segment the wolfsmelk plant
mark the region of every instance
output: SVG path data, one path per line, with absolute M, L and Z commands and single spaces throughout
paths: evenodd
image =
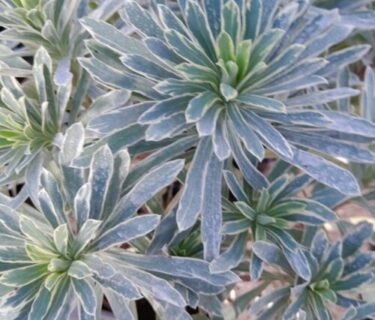
M 105 4 L 98 2 L 95 11 L 80 1 L 46 0 L 2 0 L 0 3 L 0 9 L 2 13 L 0 20 L 1 26 L 6 29 L 1 33 L 0 38 L 3 40 L 22 43 L 25 47 L 17 53 L 20 55 L 27 56 L 34 54 L 40 46 L 44 47 L 53 58 L 54 62 L 58 62 L 69 66 L 70 61 L 79 55 L 83 48 L 83 41 L 86 36 L 77 20 L 88 14 L 105 20 L 113 14 L 119 6 L 113 1 L 109 1 Z
M 374 280 L 373 271 L 366 270 L 366 266 L 370 265 L 374 262 L 375 256 L 371 253 L 359 253 L 360 248 L 373 232 L 370 224 L 364 223 L 358 225 L 350 232 L 344 236 L 343 240 L 332 244 L 328 242 L 325 233 L 321 231 L 315 234 L 311 244 L 311 251 L 305 253 L 312 271 L 311 278 L 306 281 L 298 277 L 290 287 L 286 286 L 279 288 L 260 299 L 252 305 L 250 312 L 259 313 L 262 319 L 272 318 L 279 313 L 283 313 L 283 319 L 293 319 L 298 312 L 302 311 L 306 319 L 331 319 L 328 305 L 332 303 L 346 308 L 353 305 L 359 305 L 363 302 L 344 296 L 351 291 L 358 290 L 363 285 Z M 255 242 L 253 247 L 256 253 L 260 255 L 264 261 L 280 269 L 293 279 L 292 266 L 288 263 L 280 249 L 274 245 L 263 241 Z M 271 308 L 263 307 L 270 302 L 274 303 Z M 369 307 L 369 315 L 373 313 Z M 291 302 L 287 303 L 290 298 Z
M 32 196 L 37 194 L 39 174 L 42 162 L 51 157 L 52 150 L 58 143 L 58 135 L 61 131 L 65 114 L 71 93 L 71 81 L 58 86 L 53 81 L 52 59 L 42 46 L 35 54 L 31 78 L 22 87 L 15 77 L 7 76 L 0 76 L 1 88 L 0 112 L 1 116 L 0 127 L 0 150 L 2 166 L 0 177 L 0 185 L 21 181 L 25 182 Z M 3 69 L 8 65 L 2 64 Z
M 193 289 L 195 294 L 219 293 L 223 287 L 236 281 L 236 276 L 230 272 L 210 275 L 208 263 L 200 260 L 157 256 L 146 256 L 139 253 L 123 250 L 117 246 L 123 243 L 130 243 L 150 233 L 158 224 L 160 216 L 156 214 L 144 214 L 137 216 L 134 212 L 150 197 L 173 180 L 182 168 L 182 159 L 163 164 L 143 177 L 127 194 L 120 196 L 120 185 L 126 178 L 129 171 L 130 157 L 125 149 L 114 156 L 106 145 L 94 154 L 85 179 L 83 175 L 75 178 L 83 184 L 72 199 L 70 192 L 64 193 L 64 188 L 72 188 L 63 183 L 61 187 L 52 173 L 45 171 L 42 177 L 42 188 L 39 194 L 39 212 L 34 210 L 30 216 L 21 211 L 17 212 L 6 206 L 1 206 L 2 243 L 0 257 L 2 264 L 0 282 L 2 286 L 3 308 L 17 309 L 19 319 L 66 319 L 77 303 L 81 319 L 99 316 L 104 293 L 117 316 L 124 319 L 134 319 L 129 303 L 144 296 L 153 304 L 162 318 L 180 314 L 184 318 L 185 295 Z M 66 179 L 70 177 L 67 173 L 73 170 L 77 175 L 77 170 L 68 166 L 69 156 L 77 154 L 77 149 L 73 142 L 79 142 L 83 128 L 78 123 L 68 130 L 60 159 Z M 174 281 L 179 281 L 178 285 L 174 289 Z M 71 299 L 76 301 L 73 305 Z
M 374 1 L 317 0 L 78 0 L 0 0 L 0 250 L 0 318 L 14 320 L 93 320 L 106 318 L 122 320 L 270 320 L 325 319 L 362 320 L 375 317 L 375 271 L 373 210 L 374 188 L 375 93 L 371 32 L 374 27 L 373 15 Z
M 77 57 L 83 55 L 85 51 L 84 41 L 88 35 L 77 20 L 86 15 L 100 19 L 106 20 L 112 16 L 121 5 L 118 0 L 97 1 L 89 6 L 85 1 L 43 0 L 1 0 L 0 5 L 0 26 L 6 30 L 1 32 L 0 39 L 5 42 L 8 46 L 0 46 L 0 60 L 6 63 L 7 67 L 3 66 L 1 74 L 15 76 L 26 77 L 30 75 L 30 65 L 23 59 L 32 60 L 39 48 L 43 47 L 51 57 L 54 68 L 53 79 L 56 85 L 63 86 L 75 77 L 76 89 L 71 98 L 70 114 L 69 123 L 73 123 L 76 119 L 76 115 L 79 111 L 80 105 L 85 96 L 90 82 L 87 73 L 82 70 L 77 62 Z
M 357 46 L 339 51 L 323 59 L 322 53 L 351 34 L 352 27 L 339 24 L 340 16 L 337 11 L 315 12 L 307 2 L 281 4 L 277 1 L 252 1 L 250 7 L 247 2 L 224 1 L 179 1 L 180 12 L 176 14 L 164 5 L 159 5 L 153 15 L 134 1 L 127 1 L 120 17 L 135 28 L 141 40 L 128 37 L 106 23 L 88 18 L 83 19 L 82 23 L 98 43 L 92 51 L 93 57 L 80 59 L 82 66 L 95 78 L 108 85 L 129 89 L 146 98 L 153 100 L 153 105 L 139 117 L 138 123 L 146 126 L 145 139 L 149 141 L 160 141 L 173 137 L 177 140 L 187 132 L 194 132 L 199 138 L 177 214 L 177 222 L 181 231 L 192 227 L 201 213 L 206 258 L 211 260 L 219 255 L 221 217 L 220 208 L 220 183 L 224 162 L 234 159 L 249 184 L 258 190 L 267 187 L 268 181 L 256 168 L 255 163 L 264 159 L 266 149 L 319 181 L 348 195 L 360 194 L 358 184 L 350 172 L 328 161 L 315 153 L 345 157 L 356 162 L 374 162 L 374 155 L 352 144 L 355 136 L 362 136 L 371 139 L 375 138 L 375 126 L 363 119 L 317 106 L 360 93 L 350 88 L 326 89 L 327 79 L 337 69 L 357 60 L 369 50 L 368 46 Z M 90 128 L 108 133 L 119 127 L 127 126 L 129 110 L 125 108 L 102 116 L 93 121 Z M 338 133 L 344 131 L 347 139 L 336 140 Z
M 357 1 L 355 2 L 343 0 L 317 0 L 313 1 L 316 6 L 326 9 L 339 9 L 341 17 L 341 23 L 353 26 L 360 30 L 371 30 L 375 28 L 374 21 L 375 21 L 374 2 L 373 0 Z
M 8 29 L 1 33 L 1 39 L 12 41 L 18 41 L 27 45 L 26 49 L 32 50 L 36 50 L 41 46 L 45 47 L 51 56 L 58 61 L 63 58 L 69 55 L 69 51 L 75 52 L 78 49 L 71 46 L 72 44 L 76 45 L 80 42 L 71 39 L 74 15 L 71 13 L 76 11 L 79 2 L 75 1 L 69 2 L 57 1 L 9 1 L 5 0 L 0 3 L 0 7 L 3 14 L 0 19 L 3 27 Z M 59 11 L 63 11 L 62 15 Z
M 237 266 L 241 262 L 246 249 L 249 232 L 252 236 L 253 241 L 259 241 L 266 240 L 271 241 L 281 248 L 290 265 L 301 278 L 308 279 L 312 276 L 308 261 L 302 251 L 303 247 L 295 239 L 292 234 L 297 222 L 306 226 L 319 226 L 327 222 L 336 221 L 336 215 L 331 209 L 311 199 L 295 197 L 297 193 L 307 187 L 312 180 L 306 175 L 301 175 L 291 179 L 284 175 L 273 181 L 268 188 L 257 192 L 245 184 L 243 187 L 232 172 L 226 170 L 225 178 L 230 190 L 237 200 L 233 202 L 224 202 L 222 235 L 235 235 L 233 242 L 223 254 L 212 262 L 210 270 L 220 271 Z M 250 275 L 253 280 L 259 279 L 262 272 L 262 260 L 252 251 L 250 258 Z M 247 192 L 244 190 L 252 190 Z

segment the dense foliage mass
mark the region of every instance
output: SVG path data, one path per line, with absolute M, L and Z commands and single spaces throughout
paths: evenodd
M 375 183 L 375 4 L 373 0 L 137 0 L 0 0 L 0 284 L 0 317 L 6 319 L 101 319 L 105 313 L 115 319 L 255 319 L 358 320 L 375 317 L 375 258 L 374 249 Z

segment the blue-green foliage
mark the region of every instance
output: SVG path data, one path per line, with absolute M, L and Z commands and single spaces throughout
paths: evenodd
M 358 251 L 372 234 L 372 225 L 364 223 L 358 225 L 345 235 L 342 240 L 330 244 L 323 230 L 316 233 L 310 245 L 310 250 L 304 252 L 311 270 L 311 277 L 307 280 L 294 275 L 292 266 L 285 255 L 275 245 L 262 241 L 256 242 L 253 247 L 254 251 L 265 261 L 271 265 L 280 269 L 290 277 L 291 285 L 282 287 L 263 297 L 251 306 L 250 312 L 259 313 L 259 317 L 270 316 L 282 313 L 284 319 L 293 319 L 298 312 L 303 311 L 306 315 L 306 319 L 332 319 L 327 306 L 331 302 L 343 308 L 357 307 L 362 305 L 363 301 L 351 298 L 348 293 L 359 292 L 360 287 L 374 281 L 374 272 L 367 269 L 375 260 L 375 255 L 371 253 L 365 253 Z M 267 308 L 268 302 L 273 302 L 273 307 Z M 290 298 L 290 304 L 285 304 Z M 278 303 L 284 300 L 284 304 Z
M 351 203 L 355 202 L 374 215 L 375 183 L 375 74 L 372 68 L 375 20 L 374 0 L 126 0 L 0 0 L 0 97 L 0 318 L 26 320 L 69 319 L 77 315 L 83 320 L 102 319 L 103 305 L 119 320 L 145 319 L 139 300 L 147 300 L 158 318 L 167 320 L 212 319 L 235 320 L 244 312 L 260 320 L 331 319 L 359 320 L 375 316 L 374 299 L 369 293 L 375 290 L 375 257 L 371 250 L 375 238 L 371 215 L 363 217 Z M 235 298 L 236 283 L 245 287 L 244 294 Z

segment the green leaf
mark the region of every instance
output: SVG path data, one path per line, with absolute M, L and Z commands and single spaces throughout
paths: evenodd
M 23 215 L 20 218 L 20 227 L 23 234 L 32 241 L 39 245 L 39 246 L 48 250 L 54 251 L 55 249 L 52 236 L 48 234 L 53 232 L 52 228 L 47 228 L 49 227 L 42 228 L 39 223 L 37 224 L 31 219 Z
M 152 57 L 142 42 L 136 38 L 127 36 L 122 32 L 117 29 L 111 25 L 101 20 L 94 19 L 89 17 L 86 17 L 81 20 L 82 24 L 86 29 L 97 41 L 113 50 L 117 51 L 120 54 L 126 54 L 130 53 L 137 54 L 147 57 L 151 58 Z
M 112 312 L 113 312 L 116 319 L 121 320 L 136 320 L 136 309 L 135 311 L 133 307 L 134 302 L 130 302 L 111 290 L 110 289 L 108 290 L 104 290 L 104 293 L 111 307 Z
M 257 214 L 254 209 L 249 206 L 246 202 L 238 201 L 234 203 L 235 205 L 241 213 L 251 221 L 252 221 L 256 220 Z
M 287 158 L 291 158 L 293 156 L 293 152 L 288 142 L 283 135 L 270 124 L 261 117 L 260 117 L 254 112 L 246 110 L 242 114 L 244 118 L 247 122 L 261 138 L 264 142 L 264 144 L 270 148 L 274 152 L 283 156 Z
M 245 179 L 248 184 L 256 189 L 256 190 L 260 190 L 267 187 L 268 183 L 267 179 L 260 173 L 256 167 L 249 158 L 248 156 L 242 148 L 239 139 L 232 138 L 231 136 L 229 140 L 234 159 L 235 159 Z
M 45 262 L 45 263 L 52 259 L 53 258 L 57 257 L 57 254 L 46 249 L 35 245 L 30 244 L 26 244 L 25 247 L 27 254 L 30 258 L 32 260 L 35 262 L 39 262 L 40 263 Z
M 338 100 L 355 96 L 359 94 L 359 91 L 353 89 L 347 88 L 338 88 L 336 89 L 320 91 L 313 93 L 305 95 L 298 96 L 290 99 L 286 101 L 287 106 L 291 108 L 299 107 L 312 106 Z
M 156 103 L 151 106 L 139 117 L 138 122 L 141 124 L 150 124 L 159 122 L 159 121 L 182 112 L 185 111 L 188 104 L 191 99 L 191 96 L 178 96 L 163 100 Z
M 202 177 L 206 175 L 208 160 L 212 151 L 211 141 L 207 138 L 203 138 L 199 143 L 185 183 L 184 190 L 180 200 L 177 212 L 177 223 L 180 230 L 185 230 L 191 227 L 195 223 L 202 205 L 203 199 L 203 185 L 201 182 Z
M 342 254 L 344 258 L 345 258 L 355 253 L 364 243 L 364 242 L 370 238 L 373 232 L 373 226 L 368 223 L 364 222 L 359 224 L 343 238 L 343 250 Z
M 177 54 L 183 58 L 194 64 L 202 65 L 202 66 L 211 68 L 215 71 L 216 67 L 206 54 L 200 50 L 189 40 L 174 30 L 171 30 L 164 33 L 168 43 L 176 54 Z
M 286 113 L 286 107 L 283 103 L 278 100 L 273 99 L 266 97 L 249 93 L 244 93 L 239 95 L 236 99 L 238 101 L 248 106 L 258 109 L 271 112 L 277 112 Z
M 250 222 L 248 218 L 244 219 L 246 218 L 238 220 L 227 222 L 226 222 L 223 224 L 222 231 L 223 234 L 233 234 L 233 235 L 241 233 L 247 231 L 251 228 L 252 224 L 251 221 Z
M 132 283 L 138 287 L 144 292 L 153 296 L 157 297 L 158 300 L 164 301 L 174 306 L 181 307 L 185 307 L 186 303 L 180 293 L 175 289 L 172 286 L 169 282 L 163 279 L 141 270 L 139 269 L 127 268 L 124 270 L 127 275 L 127 279 L 129 279 Z
M 89 219 L 90 212 L 90 208 L 91 192 L 92 188 L 90 184 L 86 183 L 79 189 L 74 199 L 74 208 L 73 212 L 75 216 L 76 221 L 77 231 L 81 231 L 80 230 L 85 222 Z
M 223 286 L 231 284 L 238 281 L 238 277 L 233 273 L 228 271 L 222 273 L 212 274 L 209 269 L 209 263 L 203 260 L 192 258 L 171 257 L 156 255 L 144 255 L 129 253 L 123 250 L 119 250 L 111 252 L 111 256 L 121 263 L 132 265 L 132 269 L 140 270 L 141 269 L 173 276 L 191 279 L 196 279 L 200 281 L 207 282 L 215 286 Z
M 242 115 L 241 111 L 239 109 L 235 104 L 228 105 L 228 114 L 230 121 L 230 125 L 233 131 L 236 132 L 243 142 L 247 150 L 259 160 L 261 161 L 264 157 L 264 149 L 262 144 L 260 140 L 254 132 L 251 126 L 247 122 Z
M 92 219 L 100 219 L 102 216 L 104 207 L 104 203 L 112 175 L 113 171 L 113 155 L 109 147 L 105 145 L 95 152 L 92 158 L 90 166 L 90 172 L 88 182 L 92 189 L 91 188 L 90 212 L 89 217 Z
M 48 271 L 47 264 L 37 264 L 35 265 L 27 266 L 3 272 L 0 279 L 0 283 L 8 286 L 17 287 L 24 286 L 31 283 L 36 280 L 46 275 Z
M 207 18 L 200 6 L 196 2 L 188 1 L 185 10 L 186 22 L 190 30 L 194 37 L 201 46 L 205 51 L 208 56 L 213 60 L 217 59 L 216 58 L 216 53 L 213 36 L 210 29 Z
M 314 155 L 302 150 L 293 147 L 292 150 L 294 155 L 293 158 L 284 160 L 305 171 L 305 173 L 322 183 L 348 195 L 358 195 L 361 193 L 357 182 L 353 175 L 348 171 L 320 157 Z
M 254 253 L 266 263 L 278 268 L 281 268 L 289 274 L 294 275 L 294 273 L 290 266 L 288 261 L 285 257 L 281 249 L 280 249 L 274 244 L 264 241 L 258 241 L 253 244 L 252 248 Z
M 218 101 L 219 101 L 219 97 L 214 93 L 209 91 L 201 94 L 191 100 L 190 101 L 186 110 L 186 119 L 188 123 L 195 122 L 199 120 L 204 116 L 208 109 Z
M 245 248 L 247 237 L 247 232 L 238 234 L 236 237 L 228 248 L 218 257 L 211 262 L 210 266 L 210 270 L 214 273 L 218 273 L 233 269 L 235 267 L 241 262 L 245 253 Z
M 38 319 L 42 319 L 46 314 L 50 306 L 52 296 L 50 291 L 46 288 L 45 287 L 41 287 L 34 300 L 31 306 L 30 312 L 28 316 L 28 320 Z
M 57 228 L 60 224 L 66 223 L 66 219 L 65 212 L 59 212 L 56 210 L 60 208 L 55 208 L 53 203 L 49 195 L 45 189 L 41 189 L 39 192 L 39 198 L 40 208 L 45 217 L 53 228 Z
M 57 283 L 65 276 L 63 273 L 56 272 L 54 273 L 50 273 L 46 278 L 44 282 L 44 287 L 50 291 L 54 288 Z
M 249 202 L 249 198 L 248 197 L 243 190 L 241 185 L 237 178 L 231 171 L 225 170 L 224 173 L 224 177 L 227 184 L 230 190 L 231 191 L 238 201 Z
M 169 185 L 175 180 L 177 175 L 182 169 L 184 164 L 184 160 L 173 160 L 175 161 L 170 161 L 151 170 L 140 179 L 138 181 L 130 191 L 119 202 L 109 219 L 110 223 L 105 223 L 106 227 L 114 226 L 136 213 L 139 208 L 143 205 L 157 193 L 164 188 Z
M 90 315 L 95 315 L 96 310 L 97 306 L 97 300 L 95 290 L 92 283 L 87 280 L 81 279 L 82 280 L 72 279 L 72 283 L 74 290 L 78 296 L 82 306 L 86 312 Z
M 126 16 L 126 21 L 128 21 L 142 33 L 150 37 L 154 37 L 162 39 L 164 34 L 162 29 L 160 27 L 154 20 L 151 16 L 149 12 L 143 9 L 137 2 L 133 1 L 125 2 L 124 10 L 123 12 Z
M 95 250 L 104 250 L 114 246 L 123 244 L 132 240 L 143 236 L 151 232 L 158 224 L 160 220 L 160 216 L 153 214 L 145 214 L 140 216 L 129 219 L 119 224 L 103 233 L 92 245 Z
M 148 97 L 158 99 L 162 96 L 153 89 L 154 85 L 152 81 L 148 80 L 148 81 L 139 76 L 133 74 L 120 72 L 114 68 L 107 65 L 95 58 L 80 58 L 78 60 L 80 64 L 93 78 L 98 80 L 102 82 L 107 85 L 120 89 L 125 89 L 134 91 L 142 94 Z
M 140 298 L 141 296 L 138 290 L 134 284 L 122 275 L 122 273 L 116 272 L 110 264 L 103 262 L 103 260 L 96 256 L 92 255 L 85 258 L 85 262 L 96 275 L 95 281 L 96 280 L 105 288 L 109 288 L 124 298 L 128 300 L 135 300 Z
M 311 279 L 312 275 L 312 271 L 309 264 L 308 260 L 302 250 L 298 248 L 293 251 L 289 250 L 289 248 L 285 247 L 284 246 L 283 251 L 291 267 L 299 276 L 307 281 Z
M 174 71 L 174 70 L 168 67 L 160 62 L 155 62 L 152 60 L 144 58 L 143 56 L 131 54 L 127 54 L 120 59 L 125 66 L 138 74 L 142 75 L 150 79 L 159 81 L 164 79 L 173 78 L 177 79 L 178 77 Z
M 51 259 L 48 265 L 48 271 L 53 273 L 58 272 L 66 272 L 69 268 L 71 264 L 71 262 L 70 261 L 63 258 L 53 258 L 55 259 Z
M 18 247 L 14 246 L 10 246 L 6 247 L 0 246 L 0 261 L 4 263 L 10 262 L 13 263 L 31 263 L 30 258 L 27 252 L 23 246 Z
M 56 248 L 62 255 L 66 256 L 68 252 L 69 231 L 67 224 L 62 224 L 64 225 L 61 225 L 55 229 L 53 235 L 54 241 Z
M 326 111 L 321 111 L 331 122 L 327 126 L 327 128 L 337 131 L 361 136 L 375 138 L 375 125 L 368 120 L 338 112 Z
M 186 36 L 188 32 L 187 29 L 186 25 L 177 17 L 174 11 L 166 5 L 160 4 L 158 6 L 160 17 L 166 29 L 170 29 L 174 30 L 183 35 Z
M 91 276 L 92 274 L 91 270 L 90 269 L 84 262 L 77 260 L 71 264 L 68 271 L 68 275 L 74 278 L 79 280 L 87 278 Z
M 70 296 L 69 293 L 71 281 L 68 277 L 63 277 L 57 284 L 54 289 L 52 294 L 53 296 L 46 318 L 54 319 L 58 318 L 59 315 L 63 308 L 66 307 L 66 303 L 71 303 L 71 301 L 67 302 Z
M 230 60 L 234 61 L 236 58 L 235 53 L 235 49 L 233 41 L 229 34 L 225 32 L 222 32 L 219 36 L 217 40 L 217 44 L 219 52 L 219 57 L 225 61 L 230 61 Z
M 220 91 L 226 102 L 231 101 L 237 98 L 238 94 L 238 91 L 230 85 L 224 83 L 220 85 Z
M 84 134 L 84 128 L 81 122 L 74 124 L 68 128 L 65 134 L 61 149 L 60 158 L 60 162 L 65 165 L 70 165 L 75 158 L 81 154 L 83 148 L 85 135 Z
M 85 249 L 91 241 L 93 239 L 97 236 L 98 228 L 102 225 L 102 221 L 87 219 L 83 224 L 78 234 L 74 240 L 72 246 L 71 250 L 75 257 L 78 257 Z
M 220 233 L 222 225 L 221 194 L 222 196 L 222 179 L 221 175 L 223 167 L 223 162 L 222 164 L 213 152 L 211 155 L 207 168 L 207 174 L 205 178 L 204 195 L 205 200 L 202 205 L 201 224 L 201 236 L 204 249 L 204 258 L 206 261 L 210 261 L 219 256 L 222 238 Z
M 356 273 L 337 281 L 332 285 L 331 284 L 331 289 L 335 291 L 348 291 L 356 289 L 360 287 L 365 284 L 370 282 L 372 278 L 372 274 L 370 273 Z
M 241 35 L 241 14 L 240 9 L 234 0 L 228 0 L 224 5 L 222 12 L 222 30 L 229 34 L 235 44 L 238 42 Z
M 223 108 L 219 105 L 215 105 L 214 103 L 198 122 L 196 126 L 199 136 L 201 137 L 214 135 L 215 129 L 219 124 L 220 119 L 222 114 L 223 114 Z

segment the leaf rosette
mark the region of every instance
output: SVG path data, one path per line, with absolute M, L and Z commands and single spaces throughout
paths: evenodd
M 226 170 L 224 175 L 229 189 L 236 199 L 233 203 L 227 201 L 223 201 L 223 221 L 222 234 L 232 238 L 229 246 L 211 264 L 211 270 L 220 271 L 238 266 L 243 261 L 250 234 L 253 241 L 270 241 L 281 249 L 291 267 L 300 277 L 309 280 L 311 276 L 311 272 L 308 261 L 303 253 L 304 246 L 299 243 L 299 239 L 302 230 L 310 226 L 319 226 L 336 220 L 336 214 L 326 206 L 313 199 L 298 197 L 299 192 L 306 189 L 311 184 L 311 179 L 304 174 L 291 178 L 286 175 L 281 176 L 270 184 L 268 188 L 257 192 L 249 187 L 245 182 L 243 186 L 233 173 Z M 249 269 L 251 278 L 255 280 L 261 277 L 263 266 L 262 260 L 255 253 L 251 251 Z
M 235 162 L 249 185 L 258 190 L 268 187 L 269 183 L 264 175 L 258 171 L 257 164 L 264 159 L 268 150 L 268 157 L 276 156 L 301 170 L 318 181 L 347 195 L 359 195 L 360 189 L 354 176 L 341 165 L 335 164 L 337 156 L 358 163 L 374 163 L 375 155 L 364 147 L 375 138 L 375 126 L 367 120 L 334 110 L 332 102 L 357 95 L 359 91 L 344 86 L 332 89 L 326 80 L 335 75 L 335 71 L 361 58 L 370 48 L 365 44 L 326 54 L 330 48 L 348 37 L 354 28 L 338 23 L 341 15 L 335 10 L 316 10 L 307 1 L 291 2 L 253 0 L 249 1 L 179 1 L 175 11 L 164 5 L 157 5 L 154 11 L 144 9 L 136 1 L 127 1 L 120 15 L 135 31 L 137 35 L 125 34 L 112 26 L 96 19 L 85 18 L 80 21 L 93 38 L 85 43 L 92 57 L 80 58 L 81 65 L 92 77 L 108 87 L 133 91 L 133 101 L 141 101 L 138 105 L 126 106 L 100 115 L 88 123 L 88 129 L 106 136 L 126 139 L 133 134 L 122 128 L 132 128 L 130 119 L 137 118 L 144 131 L 141 136 L 151 146 L 168 145 L 157 153 L 160 159 L 172 159 L 180 156 L 187 139 L 195 135 L 199 141 L 193 145 L 189 143 L 185 150 L 195 147 L 177 213 L 177 223 L 180 231 L 190 229 L 200 216 L 205 258 L 210 261 L 219 255 L 221 219 L 221 180 L 224 167 Z
M 145 135 L 146 140 L 158 141 L 177 136 L 189 130 L 195 130 L 205 143 L 203 156 L 197 151 L 195 158 L 206 157 L 206 164 L 210 158 L 208 154 L 212 151 L 219 162 L 232 156 L 244 172 L 244 154 L 261 161 L 267 149 L 286 161 L 303 170 L 316 179 L 346 194 L 359 194 L 359 188 L 354 178 L 350 173 L 306 149 L 312 150 L 335 157 L 346 155 L 351 161 L 354 155 L 353 148 L 364 157 L 353 159 L 359 162 L 374 162 L 374 156 L 352 144 L 353 134 L 371 139 L 375 137 L 375 127 L 365 120 L 341 113 L 314 107 L 337 100 L 357 95 L 359 91 L 348 88 L 326 89 L 327 78 L 335 70 L 359 59 L 368 51 L 368 46 L 355 46 L 326 57 L 321 57 L 330 47 L 346 38 L 353 29 L 345 25 L 336 25 L 340 18 L 336 11 L 312 10 L 307 2 L 282 4 L 278 1 L 202 1 L 179 1 L 180 12 L 176 13 L 164 5 L 159 5 L 154 16 L 134 1 L 128 1 L 121 13 L 123 19 L 132 25 L 141 39 L 123 34 L 114 28 L 95 19 L 85 18 L 81 22 L 97 41 L 89 41 L 87 45 L 94 57 L 80 59 L 82 66 L 95 78 L 108 85 L 132 90 L 135 94 L 155 101 L 153 105 L 139 117 L 139 123 L 148 126 Z M 93 129 L 106 127 L 105 132 L 116 130 L 121 124 L 121 110 L 98 118 L 90 124 Z M 337 131 L 344 131 L 348 134 L 345 142 L 337 139 Z M 264 187 L 264 180 L 259 185 L 249 179 L 255 187 Z M 247 170 L 257 175 L 256 170 L 251 166 Z M 116 128 L 108 124 L 116 120 Z
M 61 176 L 58 180 L 51 172 L 44 170 L 41 180 L 42 187 L 39 193 L 37 210 L 25 207 L 15 211 L 4 205 L 0 207 L 2 235 L 2 244 L 0 250 L 1 285 L 3 300 L 2 308 L 11 309 L 18 314 L 18 319 L 66 319 L 76 306 L 82 318 L 99 319 L 103 295 L 109 300 L 116 317 L 130 319 L 135 318 L 128 303 L 146 297 L 161 316 L 180 314 L 182 318 L 188 316 L 184 308 L 188 303 L 184 298 L 187 293 L 199 301 L 199 294 L 218 294 L 228 285 L 236 281 L 237 277 L 230 272 L 211 274 L 208 263 L 199 259 L 172 258 L 159 255 L 144 255 L 139 240 L 148 241 L 146 235 L 150 234 L 159 224 L 160 214 L 136 214 L 137 210 L 162 189 L 174 181 L 183 166 L 183 160 L 176 160 L 163 164 L 144 175 L 126 194 L 122 194 L 122 186 L 129 172 L 130 158 L 125 149 L 113 155 L 106 144 L 95 153 L 88 169 L 71 166 L 71 161 L 80 154 L 83 144 L 83 126 L 79 123 L 69 128 L 65 137 L 60 158 Z M 126 243 L 130 250 L 119 247 Z M 71 304 L 72 299 L 76 299 L 77 303 Z
M 254 244 L 254 250 L 265 262 L 284 271 L 291 279 L 292 285 L 281 287 L 265 295 L 251 306 L 250 311 L 262 318 L 276 314 L 282 314 L 284 319 L 294 319 L 298 312 L 306 315 L 305 319 L 332 319 L 329 306 L 334 303 L 341 308 L 348 309 L 348 319 L 357 313 L 356 308 L 359 307 L 358 314 L 371 314 L 373 309 L 371 303 L 366 306 L 367 301 L 359 298 L 360 288 L 366 284 L 373 283 L 374 279 L 373 269 L 369 268 L 375 258 L 372 252 L 361 252 L 360 250 L 364 243 L 369 240 L 373 232 L 373 228 L 371 224 L 365 222 L 355 226 L 347 232 L 341 241 L 330 243 L 322 230 L 318 231 L 312 239 L 309 253 L 305 250 L 304 254 L 309 262 L 312 277 L 307 281 L 295 275 L 291 265 L 286 259 L 281 250 L 274 245 L 263 241 Z M 270 302 L 274 303 L 267 311 L 266 306 Z
M 0 176 L 0 181 L 2 185 L 21 180 L 34 190 L 37 188 L 35 181 L 38 177 L 42 163 L 47 159 L 51 159 L 54 147 L 59 145 L 58 133 L 62 130 L 65 113 L 67 109 L 71 92 L 71 82 L 67 80 L 64 84 L 56 85 L 52 78 L 53 69 L 51 57 L 44 48 L 40 48 L 35 56 L 32 72 L 32 79 L 35 85 L 30 85 L 30 81 L 26 81 L 21 85 L 16 77 L 4 75 L 0 76 L 0 81 L 2 86 L 0 100 L 0 112 L 1 116 L 0 127 L 0 154 L 2 165 Z M 6 68 L 5 64 L 0 65 Z

